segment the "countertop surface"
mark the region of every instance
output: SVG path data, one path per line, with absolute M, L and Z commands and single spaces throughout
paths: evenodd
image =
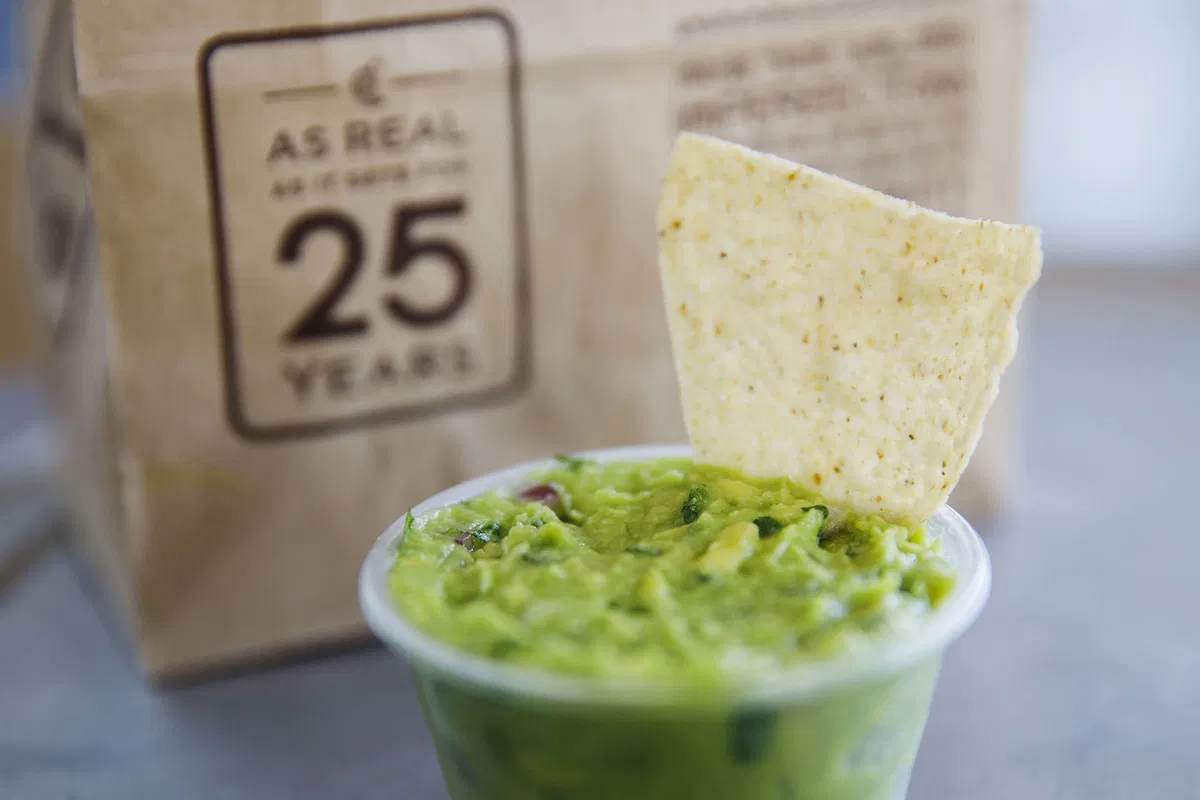
M 1008 516 L 984 529 L 996 570 L 992 600 L 977 624 L 948 654 L 910 791 L 912 800 L 1086 800 L 1195 798 L 1200 775 L 1195 743 L 1200 741 L 1200 579 L 1200 541 L 1188 499 L 1196 498 L 1200 431 L 1195 411 L 1200 390 L 1200 291 L 1196 277 L 1177 276 L 1151 291 L 1134 287 L 1129 276 L 1044 282 L 1025 341 L 1031 352 L 1028 463 L 1022 501 Z M 109 635 L 62 553 L 43 556 L 0 595 L 0 796 L 8 800 L 48 800 L 383 798 L 442 800 L 446 797 L 407 669 L 380 649 L 367 649 L 155 695 L 141 684 L 120 643 Z

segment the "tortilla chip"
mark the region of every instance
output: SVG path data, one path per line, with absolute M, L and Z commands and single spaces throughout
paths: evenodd
M 1018 309 L 1042 270 L 1041 234 L 1034 228 L 949 217 L 798 164 L 709 137 L 685 133 L 678 139 L 658 209 L 661 274 L 686 421 L 697 459 L 762 476 L 789 476 L 837 506 L 907 524 L 924 523 L 950 495 L 976 445 L 1002 373 L 1016 353 Z

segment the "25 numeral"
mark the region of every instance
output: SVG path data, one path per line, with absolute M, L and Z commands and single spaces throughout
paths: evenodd
M 362 230 L 352 218 L 338 211 L 322 208 L 300 216 L 285 229 L 277 247 L 277 259 L 282 267 L 294 266 L 301 262 L 306 243 L 311 236 L 324 232 L 334 235 L 341 243 L 342 257 L 333 278 L 284 334 L 285 341 L 295 343 L 361 336 L 369 332 L 370 322 L 366 314 L 346 315 L 338 313 L 338 305 L 362 272 L 366 247 Z M 423 219 L 461 216 L 467 207 L 461 197 L 439 201 L 399 205 L 392 216 L 385 271 L 392 278 L 401 277 L 410 271 L 419 257 L 436 259 L 450 274 L 452 289 L 440 304 L 423 308 L 395 291 L 382 297 L 383 308 L 396 324 L 424 327 L 445 323 L 456 315 L 469 299 L 473 284 L 473 270 L 467 255 L 457 244 L 446 238 L 416 238 L 413 228 Z

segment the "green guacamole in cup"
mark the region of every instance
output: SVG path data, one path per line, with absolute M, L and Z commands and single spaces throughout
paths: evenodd
M 803 800 L 903 800 L 924 727 L 945 647 L 971 623 L 986 598 L 991 573 L 978 535 L 950 509 L 942 508 L 922 530 L 846 515 L 784 479 L 758 479 L 690 460 L 684 447 L 646 447 L 609 451 L 496 473 L 429 499 L 385 534 L 364 563 L 362 594 L 367 620 L 388 644 L 409 660 L 450 795 L 455 800 Z
M 911 530 L 874 518 L 849 518 L 811 498 L 787 479 L 751 479 L 734 471 L 681 459 L 603 463 L 563 458 L 557 467 L 532 474 L 525 485 L 486 494 L 411 520 L 396 553 L 390 577 L 396 604 L 412 623 L 442 641 L 486 658 L 562 673 L 676 682 L 718 681 L 777 670 L 806 659 L 823 658 L 859 648 L 875 637 L 901 635 L 934 608 L 953 586 L 953 573 L 921 529 Z

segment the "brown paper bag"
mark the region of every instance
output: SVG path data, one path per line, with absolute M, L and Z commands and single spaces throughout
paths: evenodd
M 43 343 L 31 307 L 26 277 L 21 261 L 20 248 L 14 243 L 12 224 L 6 224 L 0 230 L 0 382 L 16 377 L 25 378 L 32 372 L 31 367 L 39 361 L 40 349 Z M 19 161 L 15 150 L 11 109 L 6 103 L 0 110 L 0 185 L 8 189 L 18 183 L 15 174 Z M 14 191 L 4 191 L 0 196 L 0 220 L 11 221 L 14 217 Z
M 724 0 L 502 1 L 486 12 L 447 2 L 293 0 L 81 3 L 75 8 L 73 82 L 71 7 L 58 0 L 28 7 L 33 75 L 26 151 L 30 249 L 55 343 L 57 393 L 71 457 L 64 471 L 86 549 L 127 621 L 146 671 L 161 677 L 359 633 L 355 574 L 369 542 L 411 504 L 464 477 L 551 452 L 684 438 L 657 278 L 653 210 L 673 135 L 682 128 L 705 131 L 786 155 L 948 211 L 1013 218 L 1025 7 L 1014 1 L 801 3 L 754 7 Z M 1006 498 L 1015 432 L 1006 395 L 959 495 L 973 507 L 997 506 Z

